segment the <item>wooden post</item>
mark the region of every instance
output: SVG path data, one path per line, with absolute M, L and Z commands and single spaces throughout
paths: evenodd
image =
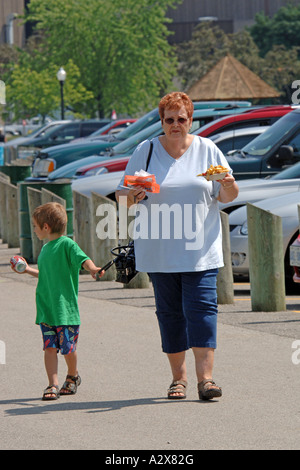
M 8 184 L 6 180 L 1 178 L 0 181 L 0 219 L 1 235 L 2 241 L 3 243 L 7 243 L 7 222 L 6 201 L 6 185 Z
M 38 239 L 34 231 L 32 219 L 32 213 L 37 207 L 41 205 L 41 191 L 27 186 L 28 207 L 30 219 L 30 224 L 32 244 L 32 261 L 34 264 L 37 263 L 38 256 L 43 246 L 43 241 Z
M 93 260 L 96 266 L 103 266 L 114 258 L 110 250 L 118 246 L 117 225 L 117 204 L 112 200 L 97 193 L 92 192 L 91 197 L 91 206 L 92 204 L 90 227 L 91 231 Z M 107 271 L 103 277 L 97 277 L 97 280 L 104 281 L 111 281 L 116 279 L 116 270 L 113 264 Z
M 92 259 L 93 257 L 92 242 L 90 222 L 91 218 L 91 199 L 87 196 L 73 190 L 73 217 L 74 239 L 83 251 Z M 86 271 L 82 271 L 86 273 Z
M 19 239 L 19 222 L 18 199 L 18 191 L 17 186 L 7 183 L 6 186 L 6 204 L 7 226 L 7 238 L 8 248 L 12 248 L 19 247 L 20 244 Z
M 220 268 L 217 278 L 217 292 L 218 304 L 234 304 L 234 299 L 233 276 L 231 258 L 230 236 L 229 227 L 229 221 L 228 214 L 224 212 L 220 211 L 221 222 L 222 228 L 222 247 L 223 251 L 224 267 Z
M 286 310 L 285 297 L 285 282 L 284 259 L 283 248 L 282 225 L 281 218 L 267 211 L 265 211 L 247 202 L 248 236 L 249 260 L 249 269 L 251 288 L 252 311 L 281 311 Z
M 51 202 L 55 202 L 59 203 L 64 207 L 66 208 L 66 200 L 62 198 L 54 193 L 44 188 L 41 189 L 42 194 L 41 195 L 41 203 L 44 204 Z

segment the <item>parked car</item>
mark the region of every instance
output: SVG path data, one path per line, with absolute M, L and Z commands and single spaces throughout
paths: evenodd
M 72 177 L 75 173 L 74 169 L 83 165 L 86 157 L 88 157 L 87 164 L 96 161 L 100 162 L 112 157 L 131 156 L 134 150 L 139 143 L 146 139 L 150 139 L 163 133 L 160 119 L 158 121 L 135 134 L 125 140 L 118 143 L 104 142 L 97 140 L 92 140 L 80 142 L 69 147 L 68 153 L 66 146 L 62 149 L 59 147 L 46 149 L 37 156 L 33 165 L 31 179 L 39 180 L 48 176 L 51 180 L 64 177 Z M 219 116 L 222 113 L 231 113 L 237 111 L 233 108 L 222 110 L 218 109 L 194 109 L 192 131 L 200 128 L 205 121 L 215 116 Z M 100 152 L 95 155 L 94 151 Z M 136 126 L 134 122 L 131 127 Z M 83 160 L 78 163 L 75 162 L 79 160 Z M 71 164 L 66 168 L 64 167 L 68 164 Z M 109 143 L 111 147 L 106 147 Z M 104 148 L 101 153 L 101 148 Z
M 117 171 L 115 172 L 108 173 L 82 178 L 74 179 L 72 182 L 72 191 L 76 191 L 89 197 L 90 197 L 92 192 L 94 192 L 107 197 L 115 201 L 115 192 L 118 185 L 125 171 Z
M 201 128 L 199 132 L 194 133 L 203 137 L 210 137 L 218 133 L 222 130 L 222 132 L 232 130 L 236 130 L 240 128 L 254 126 L 269 126 L 275 123 L 279 118 L 299 107 L 296 105 L 275 105 L 271 106 L 267 106 L 258 108 L 251 108 L 242 113 L 226 117 L 224 117 L 207 124 Z M 243 122 L 245 119 L 246 123 Z
M 65 143 L 69 143 L 77 137 L 84 137 L 90 135 L 91 133 L 107 124 L 111 120 L 104 119 L 100 120 L 91 120 L 73 121 L 62 124 L 58 127 L 50 128 L 38 136 L 28 136 L 26 140 L 22 144 L 18 145 L 18 158 L 24 158 L 29 156 L 39 149 L 45 148 L 51 146 L 56 146 Z
M 88 136 L 79 138 L 72 141 L 72 144 L 75 143 L 82 141 L 84 139 L 88 139 L 93 140 L 94 138 L 99 139 L 100 139 L 105 135 L 112 134 L 116 134 L 128 128 L 132 123 L 136 122 L 136 119 L 128 118 L 126 119 L 120 119 L 109 122 L 108 124 L 97 130 Z
M 228 213 L 244 205 L 248 202 L 255 203 L 260 200 L 295 192 L 296 191 L 300 191 L 300 161 L 297 164 L 293 165 L 278 173 L 270 177 L 262 178 L 245 179 L 245 180 L 238 181 L 239 190 L 239 194 L 235 200 L 225 204 L 220 204 L 220 209 Z
M 124 171 L 127 165 L 128 161 L 130 157 L 122 157 L 120 158 L 115 158 L 109 159 L 101 163 L 96 162 L 82 166 L 78 168 L 74 176 L 74 178 L 86 177 L 91 176 L 112 172 L 119 171 Z
M 97 136 L 91 139 L 85 139 L 84 141 L 72 144 L 60 145 L 46 148 L 36 154 L 34 159 L 45 160 L 41 166 L 40 160 L 37 164 L 37 168 L 33 167 L 33 173 L 35 178 L 47 176 L 50 172 L 46 170 L 48 164 L 51 169 L 58 168 L 77 159 L 97 154 L 100 155 L 101 152 L 109 152 L 110 148 L 115 146 L 144 129 L 155 123 L 161 123 L 157 107 L 127 128 L 116 135 L 111 135 Z M 195 111 L 202 110 L 202 119 L 199 126 L 198 124 L 195 130 L 207 123 L 222 116 L 239 113 L 248 110 L 251 103 L 245 102 L 231 104 L 230 102 L 222 103 L 215 103 L 216 107 L 212 107 L 213 103 L 208 102 L 194 102 Z M 41 174 L 38 169 L 42 170 Z
M 230 166 L 233 170 L 235 177 L 238 180 L 249 178 L 264 177 L 278 173 L 288 166 L 290 166 L 300 161 L 300 109 L 296 109 L 281 117 L 262 134 L 257 137 L 244 147 L 231 153 L 229 152 L 226 157 Z
M 209 137 L 218 147 L 222 152 L 225 156 L 229 151 L 237 150 L 242 148 L 252 140 L 259 135 L 269 128 L 269 126 L 261 126 L 257 127 L 254 127 L 235 129 L 228 131 L 223 131 L 219 133 L 213 135 Z
M 28 139 L 38 139 L 42 137 L 45 133 L 51 129 L 58 128 L 60 125 L 71 122 L 67 120 L 60 120 L 58 121 L 53 121 L 39 128 L 30 134 L 30 135 L 18 137 L 5 143 L 3 147 L 4 147 L 5 162 L 9 163 L 14 160 L 18 157 L 18 146 L 21 146 L 24 142 L 26 146 Z M 30 151 L 30 155 L 32 155 L 32 151 Z
M 281 217 L 282 223 L 285 273 L 286 286 L 287 292 L 291 292 L 295 291 L 295 286 L 293 282 L 293 277 L 294 271 L 290 265 L 289 254 L 289 248 L 299 234 L 299 228 L 298 205 L 300 202 L 300 191 L 283 195 L 255 202 L 255 206 Z M 235 277 L 244 278 L 249 276 L 249 261 L 248 240 L 247 207 L 243 206 L 229 214 L 231 252 L 233 273 Z
M 220 149 L 224 153 L 235 148 L 240 148 L 268 128 L 268 126 L 262 126 L 260 127 L 254 127 L 223 132 L 214 135 L 211 138 Z M 75 173 L 74 177 L 90 176 L 109 172 L 125 170 L 127 164 L 130 157 L 125 157 L 121 158 L 116 158 L 102 162 L 93 162 L 78 168 Z
M 293 281 L 296 283 L 300 283 L 300 235 L 298 235 L 297 239 L 291 244 L 290 249 L 290 264 L 293 270 L 294 270 Z

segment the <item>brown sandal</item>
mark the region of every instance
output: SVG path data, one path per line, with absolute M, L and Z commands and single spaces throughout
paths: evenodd
M 187 382 L 182 380 L 180 381 L 173 381 L 170 386 L 168 390 L 168 393 L 167 398 L 170 399 L 184 399 L 186 398 L 186 394 Z M 176 393 L 180 393 L 182 395 L 173 395 Z
M 44 390 L 42 400 L 44 401 L 48 401 L 57 400 L 60 396 L 59 387 L 56 385 L 50 385 Z
M 76 394 L 77 390 L 77 388 L 81 383 L 81 377 L 78 375 L 77 377 L 69 375 L 67 375 L 66 380 L 60 390 L 60 394 L 63 395 L 71 395 Z M 68 379 L 73 381 L 72 382 L 68 381 Z
M 222 396 L 222 389 L 216 385 L 214 381 L 212 379 L 208 379 L 206 380 L 201 381 L 203 382 L 198 383 L 198 389 L 199 399 L 202 400 L 208 400 Z

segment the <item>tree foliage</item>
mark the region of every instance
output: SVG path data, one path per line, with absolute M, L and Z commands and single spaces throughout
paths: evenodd
M 81 84 L 88 92 L 85 111 L 90 115 L 97 113 L 101 116 L 110 112 L 114 108 L 120 113 L 134 114 L 139 110 L 156 104 L 162 90 L 167 90 L 176 69 L 176 59 L 167 40 L 168 33 L 165 15 L 167 8 L 174 5 L 178 0 L 122 0 L 46 0 L 31 0 L 26 20 L 34 23 L 37 31 L 43 31 L 42 48 L 34 56 L 35 64 L 40 70 L 44 67 L 48 68 L 53 64 L 66 65 L 70 59 L 77 68 Z
M 260 51 L 260 55 L 263 57 L 275 46 L 283 46 L 287 49 L 300 45 L 300 5 L 287 4 L 289 5 L 280 8 L 272 18 L 270 18 L 263 13 L 258 13 L 255 17 L 255 23 L 249 30 Z

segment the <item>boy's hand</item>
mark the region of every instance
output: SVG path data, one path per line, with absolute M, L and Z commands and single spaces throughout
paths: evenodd
M 89 259 L 84 262 L 82 266 L 83 268 L 90 272 L 91 276 L 95 279 L 97 279 L 97 274 L 100 278 L 101 277 L 105 274 L 105 270 L 104 272 L 101 267 L 96 267 L 92 260 Z
M 26 273 L 26 272 L 28 268 L 28 264 L 25 258 L 24 258 L 20 256 L 19 258 L 26 264 L 26 266 L 25 270 L 20 272 L 21 271 L 18 271 L 14 268 L 12 264 L 10 264 L 11 268 L 14 272 L 18 274 L 22 274 Z
M 93 268 L 95 269 L 90 269 L 90 272 L 92 276 L 96 281 L 98 275 L 98 277 L 103 277 L 105 273 L 105 271 L 98 267 Z

